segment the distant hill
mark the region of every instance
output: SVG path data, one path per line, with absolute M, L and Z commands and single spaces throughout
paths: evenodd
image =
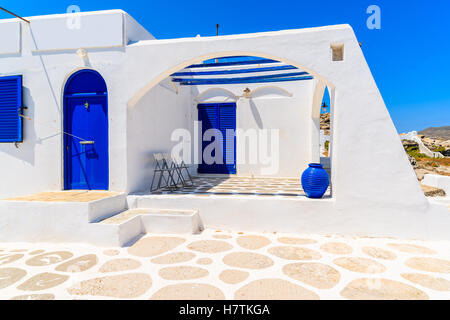
M 418 134 L 423 135 L 427 137 L 448 140 L 450 140 L 450 126 L 443 126 L 441 127 L 431 127 L 418 132 Z

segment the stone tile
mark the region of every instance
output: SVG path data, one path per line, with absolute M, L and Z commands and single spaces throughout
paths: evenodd
M 39 255 L 36 256 L 26 261 L 26 264 L 30 266 L 44 266 L 58 263 L 68 259 L 72 257 L 74 255 L 70 252 L 66 251 L 53 251 L 55 252 L 50 252 Z
M 185 266 L 176 266 L 174 267 L 168 267 L 164 268 L 159 271 L 159 275 L 164 279 L 169 280 L 190 280 L 205 277 L 210 273 L 205 269 L 197 267 Z
M 120 252 L 119 250 L 115 249 L 106 249 L 108 250 L 104 250 L 103 253 L 104 254 L 108 256 L 115 256 L 119 254 Z
M 259 254 L 250 252 L 234 252 L 227 255 L 223 258 L 223 262 L 227 265 L 232 267 L 252 269 L 262 269 L 270 267 L 274 264 L 273 260 L 268 257 L 264 255 Z
M 210 258 L 205 257 L 203 258 L 199 258 L 196 262 L 197 264 L 202 265 L 211 265 L 213 262 L 214 261 Z
M 424 287 L 439 291 L 450 291 L 450 281 L 443 278 L 440 278 L 424 274 L 413 273 L 410 273 L 406 274 L 402 274 L 401 276 L 407 280 Z
M 375 247 L 363 247 L 362 250 L 364 253 L 374 258 L 388 260 L 393 260 L 397 258 L 396 254 L 390 251 Z
M 450 260 L 445 260 L 434 258 L 418 257 L 414 257 L 416 258 L 411 258 L 406 261 L 405 264 L 410 267 L 418 270 L 430 272 L 445 273 L 450 273 Z
M 397 244 L 391 243 L 393 244 L 388 244 L 388 246 L 401 252 L 415 254 L 427 254 L 431 255 L 432 254 L 436 254 L 436 251 L 433 250 L 422 246 L 410 244 Z
M 299 238 L 293 237 L 281 237 L 277 239 L 280 243 L 292 245 L 304 245 L 317 243 L 317 240 Z
M 238 270 L 233 270 L 229 269 L 221 272 L 219 276 L 219 279 L 224 282 L 228 284 L 236 284 L 241 282 L 247 279 L 249 275 L 249 272 Z
M 217 253 L 230 250 L 233 248 L 232 245 L 227 242 L 218 240 L 200 240 L 191 243 L 187 246 L 191 250 L 196 251 L 204 253 Z
M 58 274 L 45 272 L 46 273 L 41 273 L 34 276 L 18 286 L 18 290 L 29 291 L 37 291 L 44 290 L 55 287 L 63 283 L 69 279 L 69 276 L 65 275 Z
M 0 265 L 5 265 L 16 261 L 20 259 L 25 255 L 23 254 L 10 254 L 12 255 L 8 255 L 0 257 Z
M 265 237 L 256 235 L 245 235 L 247 236 L 242 236 L 237 239 L 237 243 L 242 247 L 246 249 L 252 250 L 259 249 L 268 245 L 272 242 L 271 241 Z
M 157 264 L 172 264 L 190 261 L 191 260 L 196 256 L 194 253 L 190 252 L 175 252 L 173 253 L 169 253 L 165 255 L 157 257 L 152 259 L 151 262 Z
M 341 257 L 343 258 L 338 258 L 333 261 L 335 264 L 341 267 L 354 272 L 365 273 L 381 273 L 387 271 L 386 267 L 378 262 L 370 259 L 365 258 L 353 257 Z
M 238 300 L 318 300 L 319 296 L 315 293 L 300 286 L 285 280 L 279 279 L 260 279 L 252 282 L 244 286 L 235 292 L 234 298 Z
M 153 236 L 149 237 L 142 238 L 136 242 L 133 246 L 128 249 L 128 253 L 135 256 L 144 257 L 150 257 L 158 255 L 169 251 L 184 243 L 186 239 L 178 237 Z
M 30 294 L 28 295 L 24 295 L 16 296 L 10 299 L 11 300 L 54 300 L 55 298 L 56 297 L 52 294 Z
M 81 256 L 75 259 L 70 260 L 60 265 L 55 268 L 56 271 L 67 272 L 82 272 L 87 270 L 91 268 L 97 264 L 98 260 L 97 256 L 94 254 L 89 254 L 87 255 Z
M 7 287 L 15 283 L 25 277 L 27 273 L 26 271 L 18 268 L 1 268 L 0 271 L 0 289 L 6 288 Z
M 108 261 L 104 264 L 103 264 L 99 270 L 101 273 L 115 272 L 133 270 L 138 268 L 142 265 L 139 261 L 132 259 L 127 258 L 123 258 L 121 259 L 116 259 Z
M 339 254 L 339 255 L 352 253 L 353 251 L 352 247 L 344 243 L 334 242 L 330 242 L 320 246 L 320 249 L 326 252 L 333 254 Z
M 218 288 L 212 285 L 207 284 L 193 283 L 187 283 L 183 284 L 178 284 L 170 285 L 158 290 L 150 299 L 157 300 L 224 300 L 225 297 L 222 291 Z
M 294 263 L 283 266 L 283 273 L 292 278 L 319 289 L 328 289 L 332 288 L 337 285 L 340 279 L 340 273 L 335 269 L 330 266 L 320 263 Z
M 270 253 L 278 257 L 289 260 L 316 260 L 321 258 L 321 254 L 318 252 L 307 248 L 288 246 L 276 246 L 278 247 L 273 247 L 268 250 Z
M 85 295 L 110 297 L 125 299 L 136 298 L 142 295 L 149 290 L 152 284 L 151 278 L 148 274 L 142 273 L 130 273 L 128 274 L 114 275 L 82 281 L 68 289 L 68 292 L 73 295 Z
M 426 293 L 416 288 L 406 284 L 396 281 L 385 279 L 371 279 L 364 278 L 351 281 L 341 292 L 341 295 L 345 298 L 353 300 L 426 300 L 429 298 Z

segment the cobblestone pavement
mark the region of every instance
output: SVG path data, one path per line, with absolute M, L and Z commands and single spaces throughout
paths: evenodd
M 0 243 L 0 299 L 6 299 L 450 299 L 450 242 L 410 241 L 382 238 L 330 237 L 313 235 L 233 232 L 207 229 L 200 235 L 147 235 L 128 248 L 106 248 L 80 244 L 50 244 Z

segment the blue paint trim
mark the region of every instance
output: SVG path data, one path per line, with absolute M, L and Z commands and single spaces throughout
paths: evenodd
M 106 96 L 107 94 L 106 92 L 102 92 L 98 93 L 96 92 L 92 92 L 94 93 L 82 93 L 66 94 L 65 97 L 83 97 L 100 96 Z
M 13 82 L 0 85 L 0 117 L 4 118 L 0 120 L 1 125 L 0 130 L 1 136 L 7 136 L 9 137 L 0 138 L 0 143 L 23 142 L 23 119 L 19 115 L 23 114 L 22 81 L 22 75 L 17 75 L 11 76 L 0 77 L 0 82 L 8 82 L 12 81 Z
M 82 69 L 72 74 L 68 79 L 65 86 L 64 95 L 67 96 L 77 94 L 84 94 L 99 93 L 101 94 L 107 92 L 107 88 L 106 83 L 101 75 L 97 71 L 90 69 Z M 92 89 L 95 88 L 95 91 Z
M 96 71 L 89 69 L 83 69 L 73 74 L 67 81 L 64 88 L 64 122 L 63 120 L 64 132 L 69 133 L 64 135 L 64 190 L 86 189 L 93 190 L 109 190 L 109 144 L 108 129 L 109 125 L 108 120 L 108 100 L 106 83 L 101 75 Z M 95 146 L 93 150 L 87 150 L 89 145 L 80 145 L 78 139 L 69 134 L 80 135 L 72 132 L 72 114 L 75 103 L 82 104 L 85 100 L 91 105 L 95 104 L 103 107 L 105 111 L 104 121 L 97 121 L 93 114 L 85 120 L 91 119 L 95 124 L 91 123 L 88 127 L 89 129 L 83 138 L 87 140 L 96 140 L 91 137 L 103 137 L 102 143 Z M 81 173 L 80 179 L 72 179 L 72 166 L 78 167 Z M 104 160 L 94 165 L 97 167 L 89 167 L 99 155 Z M 95 168 L 95 170 L 86 170 L 90 168 Z M 99 109 L 91 109 L 95 111 Z
M 262 64 L 275 63 L 279 63 L 281 62 L 275 60 L 269 59 L 259 59 L 255 60 L 239 61 L 226 62 L 210 63 L 194 64 L 187 67 L 188 68 L 194 68 L 213 67 L 234 66 L 237 65 L 247 65 Z
M 226 84 L 238 84 L 261 83 L 280 82 L 297 81 L 312 80 L 313 78 L 311 75 L 306 77 L 294 77 L 280 78 L 258 79 L 251 79 L 245 80 L 233 79 L 235 80 L 227 79 L 203 79 L 203 81 L 191 80 L 179 83 L 182 85 L 203 85 Z
M 249 73 L 266 72 L 275 71 L 292 70 L 296 70 L 297 68 L 293 66 L 288 65 L 286 66 L 267 67 L 257 68 L 240 69 L 232 70 L 209 71 L 187 72 L 178 72 L 171 75 L 172 77 L 183 76 L 207 75 L 214 75 L 237 74 Z M 304 72 L 305 75 L 309 73 L 305 72 Z
M 173 78 L 172 81 L 175 82 L 185 82 L 190 81 L 194 82 L 215 81 L 220 81 L 224 80 L 235 81 L 257 80 L 271 79 L 276 78 L 283 78 L 299 76 L 305 75 L 305 72 L 291 72 L 287 73 L 282 73 L 274 74 L 259 76 L 241 77 L 237 78 L 195 78 L 191 79 L 183 78 Z
M 225 138 L 225 134 L 227 129 L 232 129 L 236 133 L 236 103 L 222 103 L 218 104 L 215 103 L 211 104 L 198 104 L 198 118 L 202 123 L 202 128 L 201 137 L 209 129 L 214 129 L 218 130 L 222 133 L 222 137 Z M 222 164 L 218 163 L 209 164 L 203 163 L 203 158 L 198 167 L 198 173 L 221 174 L 236 174 L 236 135 L 234 133 L 233 146 L 228 146 L 228 141 L 224 139 L 222 143 L 222 158 L 223 162 Z M 233 163 L 226 163 L 227 156 L 228 152 L 233 152 Z M 211 141 L 202 141 L 202 155 L 206 146 L 213 142 Z

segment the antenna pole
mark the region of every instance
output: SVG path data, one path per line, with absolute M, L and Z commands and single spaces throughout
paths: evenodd
M 219 24 L 216 24 L 216 36 L 220 35 L 219 34 Z M 218 59 L 216 59 L 215 61 L 217 64 L 218 60 Z

